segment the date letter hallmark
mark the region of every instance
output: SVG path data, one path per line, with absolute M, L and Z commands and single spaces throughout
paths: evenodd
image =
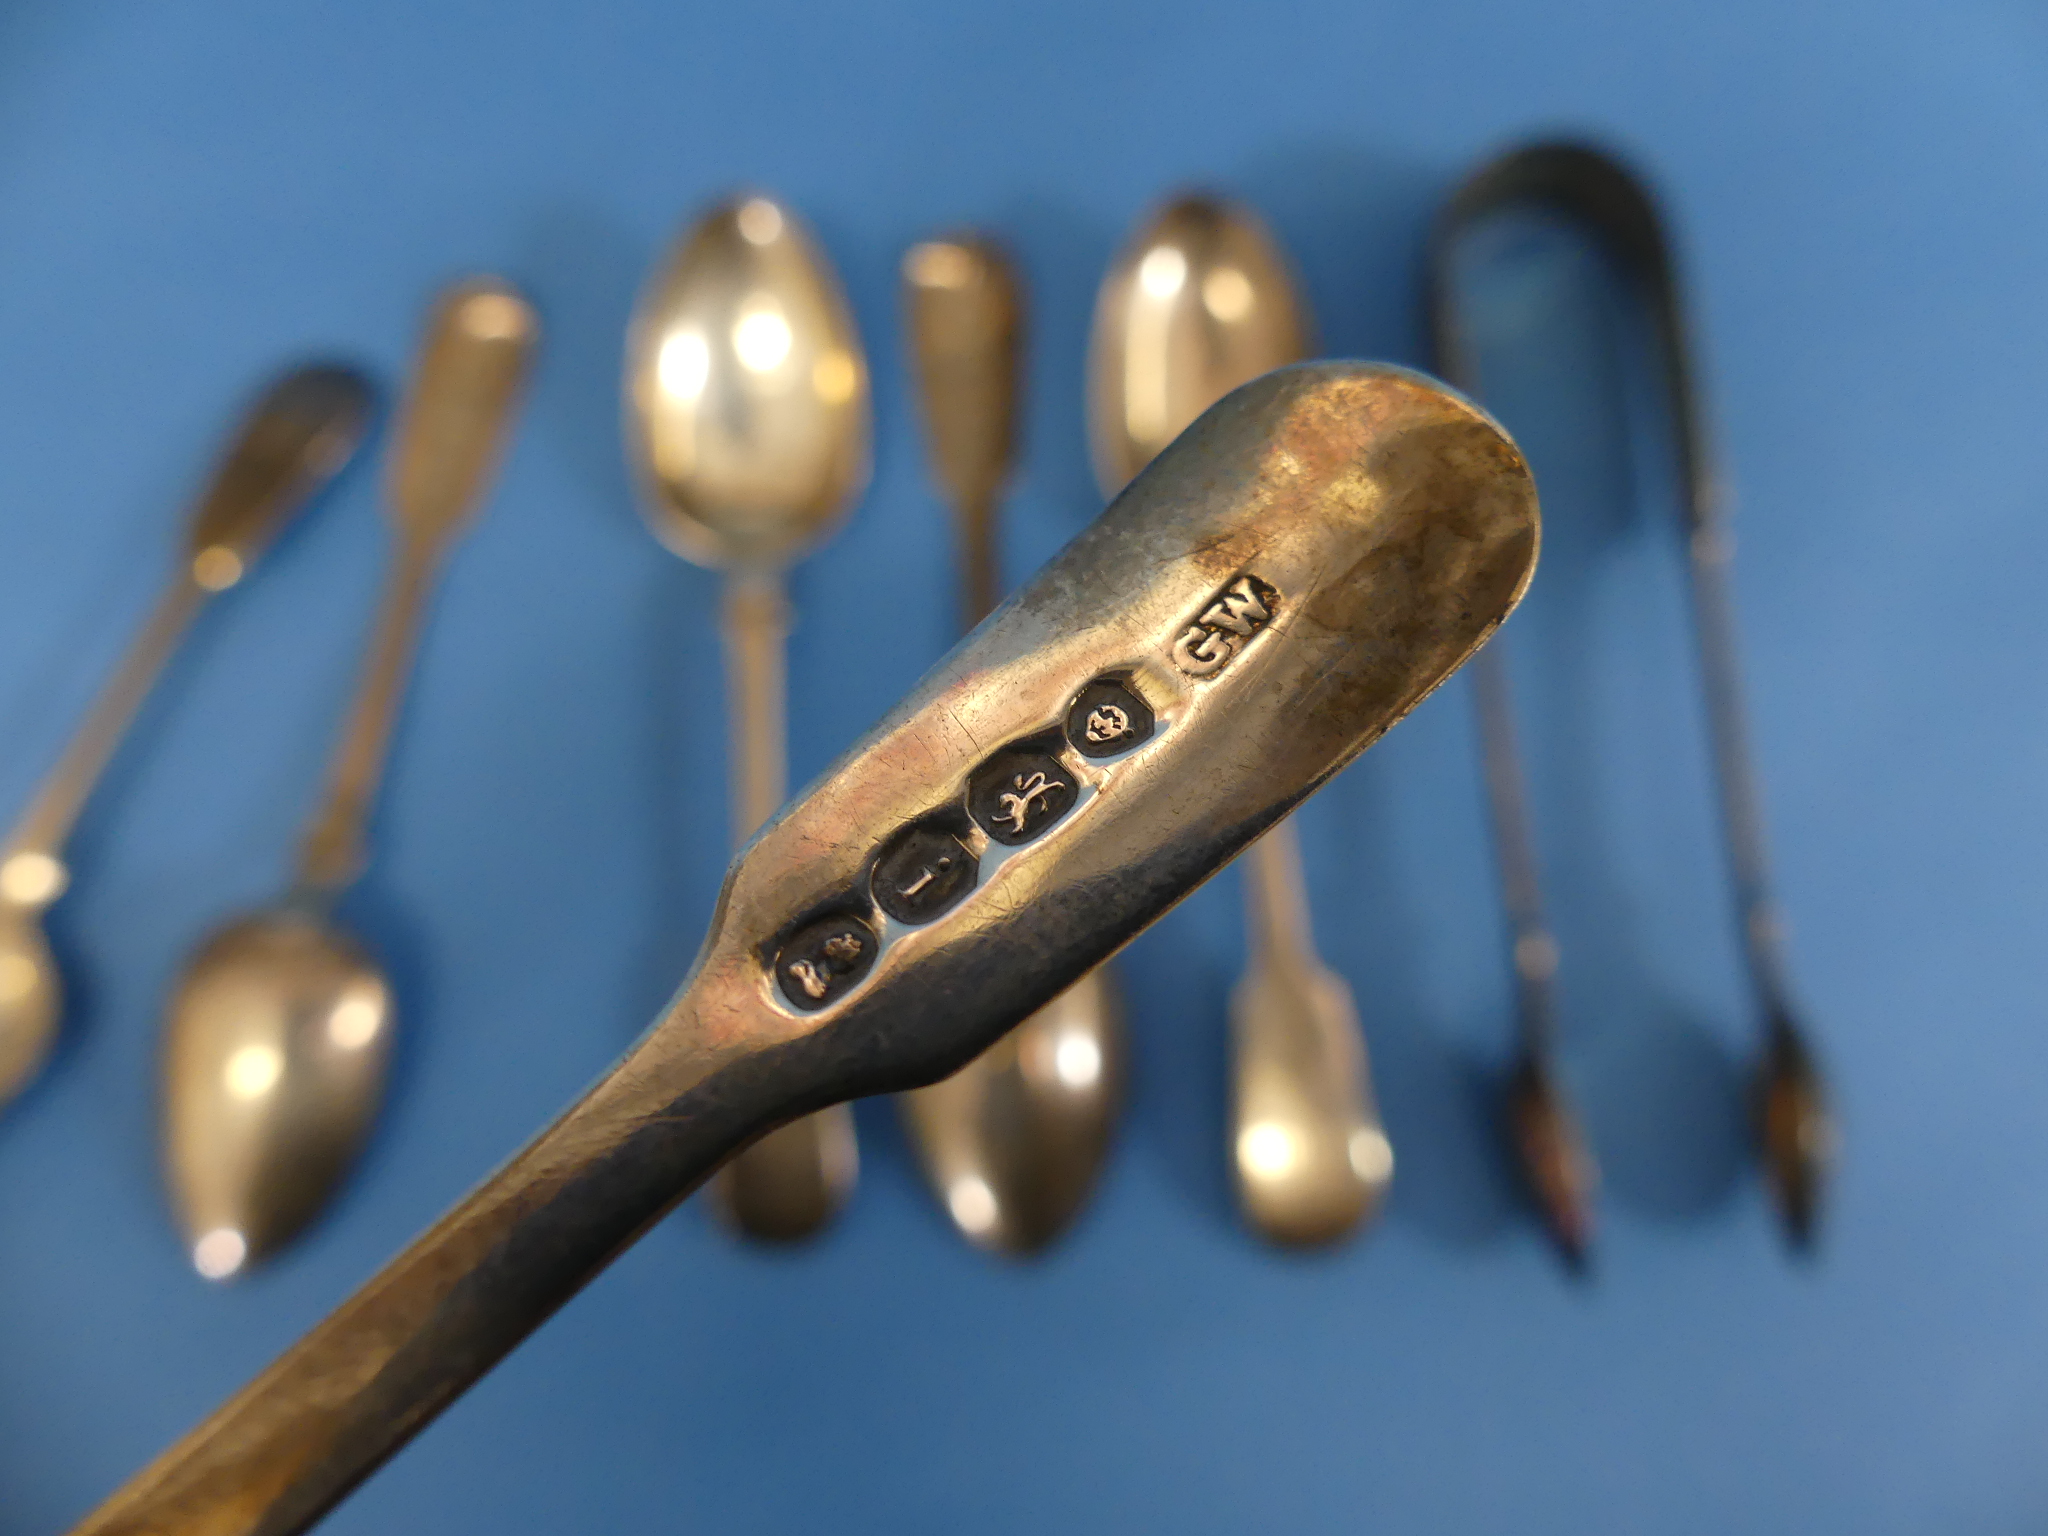
M 1173 659 L 1182 672 L 1197 679 L 1217 675 L 1253 635 L 1270 623 L 1278 606 L 1278 594 L 1272 586 L 1249 573 L 1241 574 L 1220 590 L 1179 636 L 1172 647 Z

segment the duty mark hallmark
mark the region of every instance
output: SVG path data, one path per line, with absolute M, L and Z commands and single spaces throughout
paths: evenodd
M 1149 739 L 1155 727 L 1155 714 L 1124 676 L 1107 676 L 1095 679 L 1076 696 L 1069 708 L 1064 726 L 1069 740 L 1078 751 L 1091 758 L 1109 757 L 1128 751 Z
M 1173 660 L 1182 672 L 1197 679 L 1215 676 L 1235 657 L 1249 639 L 1270 623 L 1278 607 L 1278 593 L 1272 586 L 1247 571 L 1219 590 L 1177 638 L 1172 648 Z

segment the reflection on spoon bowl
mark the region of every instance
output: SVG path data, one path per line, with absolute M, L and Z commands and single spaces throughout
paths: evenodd
M 60 1000 L 58 974 L 40 923 L 40 909 L 0 899 L 0 1105 L 6 1104 L 35 1076 L 53 1043 Z
M 1125 1046 L 1120 1003 L 1108 966 L 1091 971 L 991 1047 L 970 1068 L 901 1100 L 925 1172 L 957 1227 L 980 1248 L 1013 1255 L 1041 1252 L 1070 1225 L 1097 1183 L 1122 1098 Z
M 225 1279 L 287 1243 L 315 1214 L 347 1171 L 381 1096 L 393 1023 L 390 991 L 380 970 L 356 944 L 305 908 L 287 905 L 240 919 L 217 931 L 193 958 L 173 1002 L 166 1041 L 163 1133 L 171 1190 L 193 1265 L 208 1278 Z
M 1272 1243 L 1288 1246 L 1311 1246 L 1335 1242 L 1378 1213 L 1393 1175 L 1394 1156 L 1370 1093 L 1358 1020 L 1348 985 L 1303 951 L 1277 964 L 1259 955 L 1233 991 L 1230 1013 L 1235 1040 L 1233 1150 L 1239 1200 L 1253 1227 Z

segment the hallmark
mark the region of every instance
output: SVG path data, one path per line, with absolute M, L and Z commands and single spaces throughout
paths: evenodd
M 1180 670 L 1192 677 L 1205 678 L 1216 675 L 1242 648 L 1249 639 L 1270 623 L 1278 606 L 1278 594 L 1272 586 L 1249 573 L 1243 573 L 1222 588 L 1178 637 L 1172 648 L 1173 659 Z
M 967 806 L 971 815 L 995 841 L 1012 847 L 1031 840 L 1064 815 L 1078 797 L 1078 781 L 1056 758 L 1039 752 L 1015 749 L 997 754 L 970 777 Z
M 1070 706 L 1065 723 L 1066 734 L 1074 747 L 1085 756 L 1098 759 L 1124 753 L 1149 739 L 1155 727 L 1155 714 L 1123 676 L 1106 676 L 1095 679 L 1076 696 Z
M 785 998 L 800 1010 L 811 1011 L 824 1007 L 860 981 L 875 959 L 876 943 L 866 925 L 853 918 L 830 918 L 811 924 L 787 940 L 775 966 Z

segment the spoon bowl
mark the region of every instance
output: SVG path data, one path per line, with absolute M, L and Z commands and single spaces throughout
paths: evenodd
M 288 904 L 234 920 L 211 935 L 189 964 L 171 1006 L 165 1046 L 165 1143 L 177 1217 L 195 1268 L 209 1279 L 226 1279 L 289 1243 L 326 1203 L 353 1159 L 380 1102 L 394 1022 L 390 989 L 380 968 L 357 944 L 310 907 Z
M 0 899 L 0 1105 L 4 1105 L 34 1078 L 53 1046 L 61 1003 L 61 983 L 41 922 L 40 909 Z
M 438 298 L 428 317 L 387 473 L 384 501 L 393 536 L 383 601 L 369 634 L 364 667 L 330 762 L 324 794 L 303 835 L 291 893 L 275 907 L 228 923 L 208 938 L 189 963 L 168 1008 L 160 1078 L 165 1181 L 194 1266 L 206 1279 L 226 1280 L 290 1242 L 324 1206 L 366 1140 L 382 1100 L 393 1019 L 389 988 L 379 967 L 331 921 L 332 906 L 368 863 L 368 824 L 437 576 L 450 550 L 476 514 L 504 448 L 538 332 L 538 317 L 520 294 L 496 279 L 458 283 Z
M 1209 196 L 1191 195 L 1172 201 L 1139 230 L 1115 261 L 1099 295 L 1089 369 L 1089 432 L 1098 476 L 1105 495 L 1114 495 L 1210 405 L 1243 382 L 1302 358 L 1309 352 L 1309 327 L 1292 272 L 1273 239 L 1250 210 Z
M 1108 966 L 1100 966 L 1034 1013 L 958 1073 L 899 1098 L 923 1167 L 956 1227 L 979 1247 L 1022 1256 L 1040 1252 L 1069 1227 L 1097 1182 L 1122 1098 L 1126 1049 L 1121 1004 Z
M 786 565 L 833 529 L 867 483 L 870 403 L 864 357 L 847 307 L 820 249 L 792 213 L 767 197 L 733 199 L 694 226 L 644 295 L 628 340 L 628 449 L 642 477 L 641 509 L 651 529 L 671 550 L 698 564 L 725 570 Z

